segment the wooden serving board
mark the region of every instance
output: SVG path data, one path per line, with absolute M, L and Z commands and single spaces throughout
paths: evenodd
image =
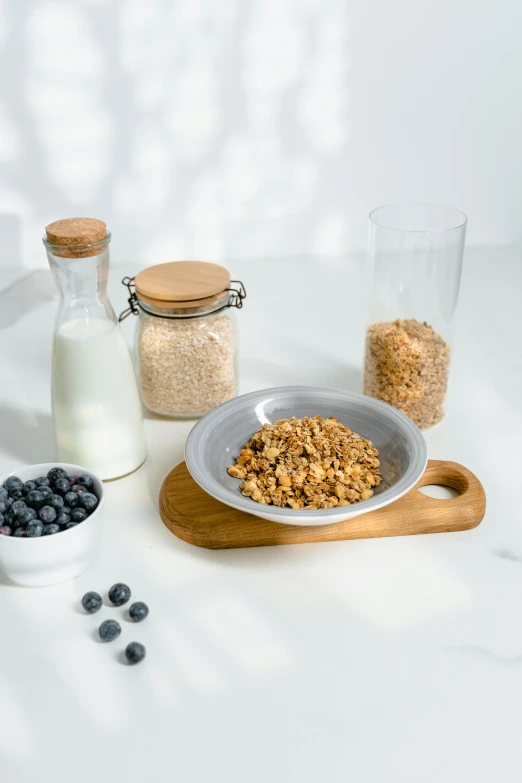
M 184 462 L 175 467 L 164 481 L 160 493 L 160 514 L 165 525 L 178 537 L 197 546 L 214 549 L 234 548 L 288 544 L 459 531 L 470 529 L 478 525 L 484 517 L 486 505 L 485 491 L 476 476 L 457 462 L 430 460 L 425 472 L 415 488 L 395 502 L 381 509 L 338 523 L 321 526 L 296 526 L 271 522 L 222 504 L 203 491 L 190 475 Z M 457 497 L 445 500 L 430 498 L 417 490 L 423 485 L 439 485 L 451 487 L 460 492 Z

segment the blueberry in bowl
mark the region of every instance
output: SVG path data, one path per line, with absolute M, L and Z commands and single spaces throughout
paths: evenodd
M 0 571 L 13 582 L 28 586 L 40 586 L 56 584 L 73 579 L 85 570 L 100 549 L 103 519 L 104 489 L 100 478 L 82 466 L 63 463 L 45 463 L 17 469 L 16 473 L 0 476 L 1 527 L 7 529 L 0 534 Z M 70 478 L 79 483 L 71 485 Z

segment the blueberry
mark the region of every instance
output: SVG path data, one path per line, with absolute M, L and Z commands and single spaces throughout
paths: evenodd
M 52 524 L 47 524 L 43 526 L 42 536 L 51 535 L 60 532 L 60 527 L 59 525 L 55 523 L 50 523 Z
M 45 498 L 43 494 L 38 490 L 33 491 L 29 492 L 26 498 L 26 503 L 29 507 L 37 509 L 41 507 L 44 503 Z
M 4 486 L 0 487 L 0 500 L 6 500 L 8 497 L 8 491 Z
M 31 491 L 35 490 L 37 487 L 36 483 L 33 481 L 26 481 L 21 489 L 23 495 L 26 495 Z
M 64 499 L 59 495 L 55 494 L 51 494 L 46 500 L 46 505 L 52 507 L 58 512 L 63 508 L 64 504 Z
M 102 606 L 102 597 L 98 593 L 93 591 L 89 591 L 83 596 L 82 601 L 82 605 L 85 610 L 90 614 L 98 612 Z
M 10 507 L 4 499 L 0 499 L 0 513 L 2 514 L 6 512 Z
M 12 509 L 8 509 L 3 515 L 3 520 L 5 525 L 12 526 L 13 526 L 15 519 L 14 515 L 11 510 Z
M 64 496 L 64 502 L 70 509 L 75 508 L 78 504 L 79 498 L 79 494 L 75 492 L 69 490 Z
M 148 606 L 143 602 L 135 602 L 130 606 L 129 610 L 129 614 L 131 618 L 134 622 L 140 622 L 148 616 L 149 612 Z
M 14 523 L 18 526 L 24 526 L 33 520 L 37 518 L 37 513 L 35 509 L 31 508 L 27 508 L 25 512 L 14 519 Z
M 64 509 L 59 511 L 56 518 L 55 522 L 60 525 L 64 526 L 71 522 L 71 515 L 70 511 Z
M 20 489 L 23 485 L 23 481 L 18 477 L 13 475 L 8 477 L 4 483 L 3 486 L 9 493 L 11 489 Z
M 87 510 L 80 508 L 76 508 L 71 510 L 71 517 L 72 521 L 79 523 L 84 521 L 88 516 Z
M 0 527 L 0 535 L 8 536 L 12 536 L 12 531 L 11 527 L 5 525 Z
M 104 621 L 101 625 L 99 629 L 99 633 L 100 637 L 103 641 L 111 641 L 115 639 L 119 636 L 121 632 L 121 626 L 117 621 L 110 619 Z
M 146 654 L 146 648 L 140 643 L 136 642 L 132 642 L 127 645 L 125 652 L 126 657 L 129 663 L 134 664 L 141 662 L 145 658 Z
M 28 508 L 26 504 L 23 500 L 18 500 L 13 503 L 11 508 L 12 512 L 15 517 L 22 516 Z
M 81 485 L 85 486 L 87 490 L 92 490 L 94 484 L 93 480 L 90 476 L 86 475 L 81 475 L 78 479 L 78 484 Z
M 43 523 L 38 520 L 31 520 L 27 525 L 25 529 L 28 537 L 39 537 L 42 535 L 43 527 Z
M 71 476 L 69 476 L 68 479 L 71 486 L 76 485 L 79 483 L 79 476 L 75 475 Z
M 52 496 L 53 492 L 51 488 L 46 486 L 39 486 L 37 491 L 39 491 L 43 496 L 45 501 L 46 499 Z
M 3 513 L 0 512 L 0 526 L 3 526 L 4 524 L 4 517 Z
M 22 498 L 23 498 L 23 494 L 21 490 L 22 489 L 16 488 L 15 489 L 11 489 L 9 493 L 10 494 L 10 498 L 14 501 L 16 501 Z
M 69 481 L 65 478 L 60 478 L 55 481 L 54 486 L 54 491 L 55 493 L 63 496 L 70 491 L 70 486 Z
M 131 592 L 130 588 L 126 585 L 122 583 L 115 583 L 110 589 L 108 595 L 110 601 L 116 606 L 120 606 L 124 604 L 129 600 L 131 596 Z
M 34 480 L 38 487 L 39 486 L 46 486 L 50 487 L 51 482 L 50 481 L 46 476 L 42 477 L 39 477 Z
M 48 524 L 55 522 L 57 515 L 56 510 L 50 506 L 46 505 L 40 509 L 38 513 L 38 517 L 43 523 Z
M 77 493 L 82 493 L 87 492 L 87 488 L 84 486 L 80 484 L 77 484 L 72 486 L 72 491 L 76 492 Z
M 50 469 L 47 474 L 47 478 L 48 478 L 51 484 L 54 484 L 57 479 L 62 478 L 67 478 L 67 473 L 64 469 L 57 467 Z
M 78 525 L 80 523 L 78 522 L 70 521 L 65 524 L 65 529 L 70 529 Z
M 97 497 L 92 493 L 86 492 L 84 493 L 80 493 L 79 498 L 79 505 L 83 508 L 89 513 L 92 513 L 97 506 L 99 502 Z
M 27 535 L 26 531 L 23 527 L 19 527 L 15 529 L 13 533 L 13 537 L 27 537 Z

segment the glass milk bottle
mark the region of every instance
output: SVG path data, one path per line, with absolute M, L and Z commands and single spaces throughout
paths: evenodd
M 130 355 L 107 293 L 110 234 L 102 221 L 86 218 L 73 218 L 57 221 L 47 226 L 44 239 L 49 263 L 62 299 L 56 317 L 53 348 L 51 396 L 57 455 L 59 461 L 79 464 L 96 473 L 105 481 L 131 473 L 143 463 L 147 453 L 140 402 Z

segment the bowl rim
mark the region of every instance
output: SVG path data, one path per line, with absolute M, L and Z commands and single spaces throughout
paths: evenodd
M 185 446 L 185 459 L 187 467 L 192 477 L 202 489 L 217 500 L 241 511 L 266 518 L 269 513 L 271 519 L 285 524 L 312 525 L 332 523 L 379 509 L 397 500 L 409 491 L 418 481 L 425 471 L 428 459 L 426 441 L 420 429 L 402 412 L 383 402 L 357 392 L 323 387 L 295 385 L 260 389 L 237 397 L 222 404 L 208 413 L 198 421 L 189 434 Z M 409 443 L 413 445 L 416 457 L 399 481 L 368 500 L 341 507 L 326 509 L 294 509 L 269 505 L 260 505 L 248 498 L 222 485 L 207 471 L 203 469 L 200 462 L 194 458 L 197 444 L 216 420 L 228 416 L 238 404 L 246 404 L 261 397 L 275 396 L 284 394 L 332 394 L 347 402 L 354 401 L 363 402 L 367 407 L 384 416 L 399 423 L 409 436 Z
M 18 468 L 0 476 L 0 486 L 2 486 L 8 477 L 18 475 L 18 471 L 23 471 L 35 469 L 36 472 L 39 469 L 45 470 L 45 476 L 52 467 L 60 467 L 67 470 L 69 474 L 77 470 L 83 474 L 88 475 L 99 483 L 101 490 L 98 506 L 84 521 L 72 528 L 59 531 L 64 534 L 66 533 L 79 534 L 78 528 L 85 530 L 85 526 L 93 520 L 104 505 L 105 499 L 105 489 L 101 478 L 94 472 L 82 466 L 72 463 L 56 462 L 38 463 L 19 466 Z M 5 541 L 16 541 L 17 545 L 22 542 L 26 542 L 24 546 L 39 545 L 35 542 L 53 541 L 53 536 L 41 536 L 29 538 L 16 537 L 12 535 L 0 535 L 0 542 Z M 33 543 L 27 544 L 28 540 Z

